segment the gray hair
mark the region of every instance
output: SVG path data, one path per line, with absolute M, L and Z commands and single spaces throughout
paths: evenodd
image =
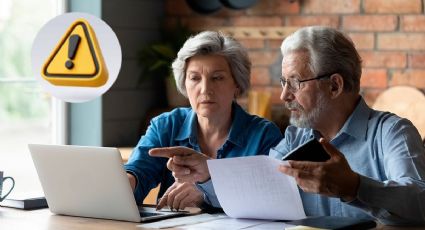
M 185 83 L 187 63 L 187 60 L 196 55 L 221 55 L 228 61 L 232 76 L 239 88 L 239 95 L 243 95 L 250 87 L 250 83 L 251 63 L 246 50 L 241 44 L 231 37 L 218 32 L 208 31 L 204 31 L 194 36 L 190 37 L 179 51 L 176 58 L 172 64 L 172 68 L 178 91 L 187 97 Z
M 354 44 L 349 37 L 337 30 L 329 27 L 314 26 L 302 28 L 286 38 L 281 45 L 281 51 L 283 56 L 294 51 L 307 51 L 310 56 L 310 62 L 309 64 L 311 72 L 317 76 L 328 74 L 338 73 L 344 78 L 344 91 L 349 92 L 359 92 L 360 88 L 360 80 L 362 72 L 360 56 L 356 50 Z

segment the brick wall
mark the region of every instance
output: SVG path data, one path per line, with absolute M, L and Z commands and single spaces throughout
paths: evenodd
M 348 33 L 353 40 L 363 59 L 363 73 L 361 83 L 362 92 L 368 104 L 372 104 L 378 94 L 390 86 L 399 85 L 409 85 L 425 90 L 425 29 L 424 0 L 299 0 L 292 3 L 288 0 L 258 0 L 257 4 L 249 9 L 236 11 L 224 7 L 217 12 L 206 15 L 199 14 L 191 10 L 187 5 L 185 0 L 166 0 L 166 22 L 170 24 L 179 21 L 193 28 L 205 28 L 217 26 L 251 27 L 278 26 L 298 26 L 320 25 L 329 26 L 340 29 Z M 276 107 L 282 102 L 279 100 L 280 90 L 278 79 L 280 75 L 280 58 L 279 49 L 282 39 L 239 39 L 248 48 L 253 64 L 251 80 L 254 89 L 268 90 L 273 92 L 272 101 Z

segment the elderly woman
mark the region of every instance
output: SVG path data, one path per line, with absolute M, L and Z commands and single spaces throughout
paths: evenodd
M 159 197 L 162 197 L 158 209 L 167 204 L 170 208 L 181 209 L 190 206 L 196 206 L 200 207 L 205 205 L 220 206 L 213 190 L 206 164 L 206 159 L 215 158 L 225 158 L 265 154 L 283 138 L 277 126 L 270 122 L 257 116 L 249 115 L 237 104 L 235 99 L 246 92 L 250 85 L 250 70 L 251 64 L 246 51 L 239 43 L 230 37 L 217 32 L 206 31 L 188 39 L 178 53 L 177 57 L 172 65 L 174 75 L 178 90 L 189 99 L 191 108 L 178 108 L 153 118 L 150 125 L 145 134 L 140 140 L 125 167 L 138 204 L 140 204 L 151 189 L 161 183 Z M 181 155 L 183 161 L 187 163 L 194 159 L 202 159 L 192 162 L 201 162 L 190 169 L 199 174 L 199 181 L 175 181 L 171 171 L 167 168 L 167 157 L 171 157 L 168 163 L 169 168 L 178 167 L 173 161 L 173 155 Z M 152 156 L 147 153 L 154 148 L 151 152 Z

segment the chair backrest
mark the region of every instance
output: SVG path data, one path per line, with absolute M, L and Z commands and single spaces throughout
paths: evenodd
M 380 94 L 377 98 L 373 106 L 374 109 L 382 111 L 388 111 L 396 114 L 401 117 L 409 119 L 415 126 L 418 130 L 423 140 L 424 140 L 425 136 L 425 95 L 421 91 L 416 88 L 407 86 L 396 86 L 389 88 Z

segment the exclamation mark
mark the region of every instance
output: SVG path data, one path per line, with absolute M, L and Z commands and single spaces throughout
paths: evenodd
M 70 59 L 66 61 L 65 65 L 67 69 L 71 69 L 74 67 L 74 63 L 72 61 L 75 57 L 77 49 L 81 39 L 79 35 L 73 34 L 75 35 L 71 35 L 69 39 L 68 54 L 68 59 Z

